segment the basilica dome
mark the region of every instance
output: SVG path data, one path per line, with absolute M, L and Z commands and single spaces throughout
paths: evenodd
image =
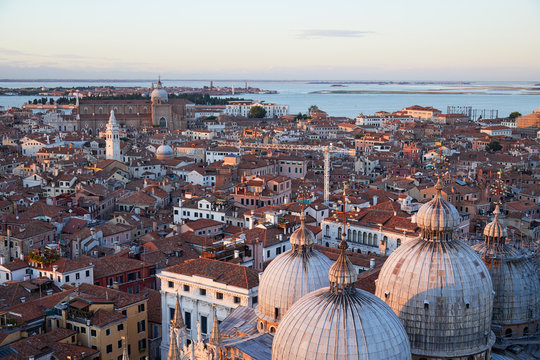
M 168 96 L 167 91 L 163 88 L 160 79 L 157 84 L 157 86 L 151 93 L 151 97 L 152 103 L 164 103 L 168 102 Z
M 500 340 L 498 344 L 509 345 L 516 337 L 521 339 L 537 335 L 540 322 L 540 282 L 535 267 L 530 258 L 530 254 L 506 239 L 506 230 L 499 218 L 500 211 L 497 204 L 492 222 L 487 224 L 484 230 L 484 242 L 473 247 L 476 252 L 482 257 L 488 268 L 491 276 L 495 295 L 493 305 L 492 329 Z
M 447 235 L 447 233 L 453 231 L 459 224 L 459 213 L 455 207 L 440 196 L 436 196 L 436 197 L 424 205 L 418 210 L 416 218 L 418 226 L 430 237 L 439 234 Z M 442 185 L 439 180 L 435 186 L 436 191 L 439 192 L 442 190 Z
M 328 272 L 332 263 L 325 255 L 312 248 L 315 238 L 312 232 L 306 228 L 302 217 L 301 225 L 290 237 L 292 248 L 274 259 L 263 272 L 258 289 L 258 307 L 256 311 L 259 318 L 258 329 L 262 332 L 275 332 L 277 325 L 288 310 L 297 300 L 308 293 L 329 285 Z
M 362 359 L 411 359 L 409 341 L 405 330 L 399 319 L 383 301 L 369 293 L 355 288 L 356 272 L 352 264 L 345 254 L 346 242 L 342 241 L 340 247 L 342 251 L 335 264 L 333 264 L 329 272 L 330 287 L 323 288 L 310 293 L 298 300 L 289 310 L 278 327 L 273 343 L 272 352 L 272 360 L 310 360 L 345 359 L 349 360 Z
M 471 247 L 459 240 L 453 238 L 453 233 L 459 222 L 458 210 L 441 196 L 441 185 L 439 180 L 436 186 L 436 197 L 422 206 L 418 212 L 418 223 L 423 233 L 418 239 L 405 243 L 392 253 L 382 267 L 376 286 L 376 295 L 387 303 L 400 318 L 408 334 L 413 356 L 421 358 L 457 358 L 487 354 L 495 339 L 491 329 L 491 322 L 493 299 L 493 289 L 490 275 L 484 263 Z

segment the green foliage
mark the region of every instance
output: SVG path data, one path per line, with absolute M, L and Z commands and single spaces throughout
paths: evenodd
M 360 139 L 364 137 L 366 135 L 364 134 L 356 134 L 355 137 L 355 139 Z
M 52 105 L 54 104 L 54 99 L 53 98 L 49 98 L 49 104 Z
M 60 105 L 73 104 L 77 103 L 75 98 L 63 97 L 61 97 L 57 99 L 56 103 Z
M 489 143 L 485 146 L 486 151 L 492 152 L 495 152 L 501 150 L 502 148 L 501 144 L 497 141 L 493 141 Z
M 267 113 L 265 109 L 261 106 L 255 105 L 257 106 L 252 106 L 249 112 L 248 117 L 251 118 L 265 118 Z
M 514 119 L 518 117 L 522 116 L 522 114 L 518 112 L 512 112 L 509 116 L 510 119 Z
M 314 111 L 320 110 L 319 109 L 317 105 L 311 105 L 310 107 L 309 105 L 308 111 L 310 114 Z
M 303 114 L 300 112 L 296 115 L 295 120 L 301 120 L 310 118 L 311 117 L 307 114 Z

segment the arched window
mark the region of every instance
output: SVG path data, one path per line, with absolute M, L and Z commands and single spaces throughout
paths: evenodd
M 378 246 L 378 237 L 376 233 L 374 236 L 374 245 L 377 246 Z
M 130 114 L 133 113 L 133 108 L 130 106 L 128 109 L 128 113 Z
M 274 326 L 271 326 L 270 329 L 270 333 L 274 334 L 276 330 Z
M 165 128 L 167 127 L 167 120 L 163 117 L 161 117 L 159 121 L 159 126 Z
M 373 235 L 370 233 L 368 236 L 368 245 L 371 245 L 369 246 L 373 245 Z
M 383 241 L 386 245 L 388 240 L 387 236 L 383 236 Z
M 512 329 L 508 328 L 509 329 L 506 329 L 505 333 L 505 337 L 512 337 Z
M 103 114 L 103 108 L 101 107 L 99 107 L 98 112 L 98 114 Z
M 363 233 L 362 242 L 363 244 L 367 244 L 367 233 L 365 232 Z
M 342 230 L 340 226 L 338 229 L 337 239 L 341 240 L 342 232 Z
M 326 242 L 325 245 L 326 247 L 330 247 L 328 242 Z
M 84 113 L 87 114 L 88 114 L 88 108 L 86 107 L 84 107 Z
M 357 231 L 355 230 L 353 230 L 353 237 L 352 241 L 355 242 L 357 241 Z
M 525 327 L 523 330 L 523 336 L 527 336 L 529 335 L 529 331 L 528 327 Z
M 352 237 L 352 233 L 351 229 L 348 229 L 347 234 L 347 239 L 345 240 L 350 241 L 351 241 Z
M 330 229 L 329 225 L 326 225 L 325 230 L 326 236 L 330 236 Z
M 401 246 L 401 239 L 398 238 L 397 241 L 397 247 Z

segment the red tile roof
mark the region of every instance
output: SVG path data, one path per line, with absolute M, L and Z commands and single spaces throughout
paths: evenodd
M 190 276 L 199 276 L 208 278 L 220 283 L 246 289 L 250 289 L 259 285 L 258 273 L 256 270 L 240 265 L 204 258 L 200 258 L 198 259 L 188 260 L 181 264 L 170 267 L 163 270 L 164 272 L 168 272 Z

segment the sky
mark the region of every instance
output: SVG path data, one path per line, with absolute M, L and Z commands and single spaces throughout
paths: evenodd
M 213 0 L 185 1 L 145 0 L 70 1 L 50 0 L 0 0 L 0 79 L 154 79 L 159 73 L 164 79 L 347 80 L 481 80 L 540 81 L 540 0 L 331 0 L 277 0 L 269 1 Z

